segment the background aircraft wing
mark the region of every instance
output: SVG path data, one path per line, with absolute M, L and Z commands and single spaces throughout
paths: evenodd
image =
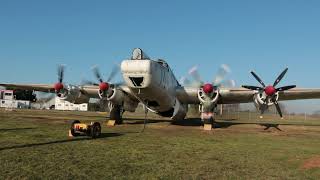
M 221 104 L 229 104 L 248 103 L 253 102 L 254 98 L 254 96 L 257 91 L 250 90 L 243 88 L 221 88 L 220 91 L 220 97 L 218 103 Z M 320 90 L 319 88 L 315 89 L 309 88 L 294 88 L 296 89 L 286 90 L 288 91 L 279 92 L 279 101 L 293 100 L 310 99 L 320 99 Z M 200 102 L 198 98 L 197 91 L 198 93 L 198 88 L 179 88 L 176 92 L 178 98 L 182 103 L 191 104 L 199 104 Z

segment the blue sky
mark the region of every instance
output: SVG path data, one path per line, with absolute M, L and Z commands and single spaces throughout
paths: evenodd
M 211 81 L 219 65 L 223 63 L 228 64 L 232 70 L 230 77 L 236 80 L 238 85 L 245 84 L 257 84 L 248 72 L 255 69 L 267 83 L 272 83 L 276 77 L 285 67 L 289 67 L 289 72 L 282 84 L 296 84 L 300 87 L 320 87 L 319 73 L 320 57 L 320 1 L 312 0 L 307 1 L 287 0 L 262 1 L 256 0 L 228 1 L 171 1 L 167 0 L 157 1 L 146 0 L 126 1 L 120 0 L 116 1 L 62 0 L 51 1 L 41 0 L 0 0 L 0 60 L 1 64 L 0 77 L 0 82 L 7 82 L 52 83 L 56 81 L 56 65 L 62 63 L 67 65 L 66 82 L 79 83 L 82 78 L 93 79 L 90 69 L 93 65 L 98 65 L 106 76 L 111 69 L 113 64 L 129 57 L 132 49 L 136 47 L 142 47 L 151 57 L 166 59 L 178 77 L 185 75 L 190 67 L 197 64 L 205 81 Z M 320 101 L 298 101 L 307 105 L 311 103 L 313 107 L 320 105 Z M 296 106 L 297 110 L 301 107 Z

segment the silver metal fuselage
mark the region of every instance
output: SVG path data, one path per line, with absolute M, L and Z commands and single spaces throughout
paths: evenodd
M 138 99 L 148 105 L 148 107 L 157 112 L 166 112 L 171 110 L 175 106 L 176 100 L 176 89 L 180 86 L 173 73 L 167 63 L 161 60 L 157 61 L 146 59 L 148 60 L 124 60 L 121 65 L 121 69 L 124 80 L 133 95 Z

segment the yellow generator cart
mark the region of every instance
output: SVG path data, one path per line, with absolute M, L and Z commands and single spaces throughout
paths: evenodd
M 94 138 L 99 138 L 101 135 L 101 126 L 99 122 L 91 122 L 90 124 L 86 124 L 82 123 L 78 120 L 75 120 L 71 125 L 70 131 L 70 136 L 74 137 L 81 136 L 88 136 Z

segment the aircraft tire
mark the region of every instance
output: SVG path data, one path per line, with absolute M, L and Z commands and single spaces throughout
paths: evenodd
M 70 132 L 71 130 L 71 135 L 75 137 L 80 135 L 80 134 L 75 132 L 74 125 L 75 124 L 76 124 L 81 122 L 78 120 L 74 120 L 71 125 Z
M 111 110 L 110 114 L 110 118 L 111 120 L 115 120 L 116 124 L 118 124 L 118 125 L 123 123 L 122 115 L 121 110 L 121 106 L 116 106 Z
M 90 135 L 93 139 L 97 138 L 101 136 L 101 127 L 100 123 L 96 122 L 91 126 L 90 131 Z
M 214 122 L 212 118 L 208 119 L 204 119 L 204 124 L 213 124 L 213 122 Z

